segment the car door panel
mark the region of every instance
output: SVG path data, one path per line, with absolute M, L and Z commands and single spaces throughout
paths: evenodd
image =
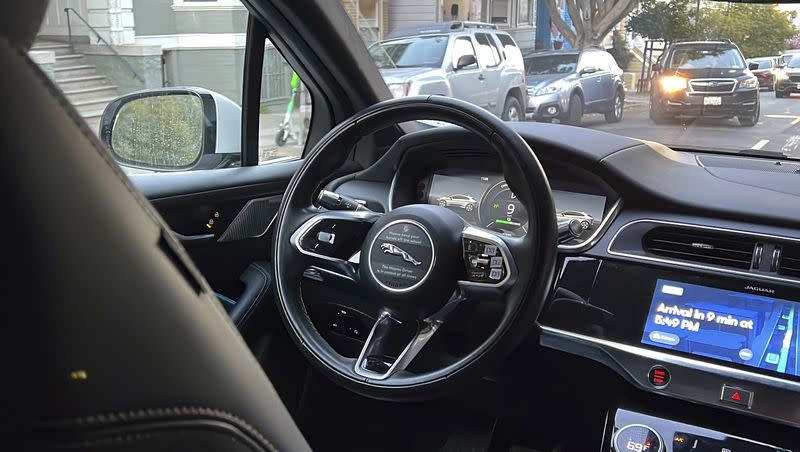
M 457 37 L 453 42 L 452 59 L 453 70 L 448 76 L 452 93 L 452 96 L 486 108 L 487 104 L 486 93 L 484 86 L 485 75 L 484 70 L 478 63 L 471 67 L 455 70 L 455 65 L 460 55 L 464 53 L 463 49 L 468 48 L 467 43 L 471 46 L 471 53 L 477 57 L 477 53 L 475 50 L 475 44 L 469 36 Z
M 179 173 L 165 173 L 149 175 L 131 175 L 131 180 L 145 195 L 169 225 L 175 237 L 183 243 L 189 255 L 208 281 L 221 303 L 237 326 L 242 327 L 270 293 L 271 269 L 266 261 L 270 243 L 269 228 L 277 212 L 284 190 L 301 161 L 297 160 L 260 166 Z

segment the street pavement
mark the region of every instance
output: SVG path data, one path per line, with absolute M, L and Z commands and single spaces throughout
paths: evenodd
M 794 158 L 800 158 L 800 95 L 778 99 L 769 91 L 762 91 L 760 96 L 761 104 L 761 115 L 758 124 L 753 127 L 741 127 L 736 119 L 724 120 L 709 119 L 677 120 L 673 123 L 657 125 L 648 118 L 648 102 L 646 96 L 630 95 L 622 121 L 614 124 L 607 124 L 602 115 L 585 115 L 582 126 L 616 134 L 659 142 L 675 148 L 717 149 L 738 151 L 747 150 L 758 150 Z

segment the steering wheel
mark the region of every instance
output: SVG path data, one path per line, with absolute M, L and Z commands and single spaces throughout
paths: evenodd
M 333 128 L 310 152 L 288 186 L 277 216 L 273 252 L 278 308 L 292 338 L 307 358 L 323 373 L 342 386 L 368 397 L 396 400 L 432 398 L 464 381 L 482 376 L 489 366 L 504 358 L 531 330 L 550 288 L 556 261 L 557 231 L 554 203 L 545 173 L 534 153 L 523 139 L 496 116 L 470 103 L 442 96 L 420 96 L 383 101 L 368 108 Z M 466 128 L 497 151 L 507 183 L 528 212 L 529 231 L 520 238 L 471 226 L 448 208 L 431 205 L 407 205 L 382 214 L 366 210 L 326 210 L 314 205 L 323 185 L 345 161 L 350 149 L 363 137 L 397 123 L 422 119 L 443 121 Z M 352 292 L 376 305 L 379 314 L 357 359 L 339 355 L 318 332 L 305 309 L 300 282 L 309 267 L 348 281 Z M 414 373 L 406 369 L 458 305 L 476 300 L 502 303 L 502 315 L 496 327 L 477 348 L 437 369 Z M 336 255 L 332 243 L 350 243 L 361 251 L 358 265 L 346 255 Z

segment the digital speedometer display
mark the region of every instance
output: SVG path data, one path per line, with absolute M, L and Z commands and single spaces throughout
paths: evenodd
M 507 183 L 503 181 L 495 184 L 486 191 L 480 202 L 479 219 L 479 225 L 489 229 L 494 229 L 510 233 L 526 232 L 528 220 L 526 208 L 509 188 Z
M 519 200 L 499 173 L 460 169 L 450 169 L 436 172 L 432 175 L 427 195 L 427 203 L 447 208 L 454 211 L 472 225 L 498 232 L 519 236 L 524 235 L 528 229 L 528 208 Z M 602 196 L 564 191 L 552 190 L 557 210 L 557 220 L 562 221 L 579 221 L 583 232 L 580 237 L 591 235 L 599 225 L 604 213 L 606 198 Z

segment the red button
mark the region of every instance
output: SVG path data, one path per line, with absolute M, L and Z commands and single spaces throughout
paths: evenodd
M 721 400 L 731 403 L 747 407 L 750 407 L 752 402 L 753 392 L 740 388 L 724 385 L 722 389 Z
M 669 383 L 670 379 L 670 373 L 665 367 L 661 366 L 655 366 L 651 368 L 648 374 L 648 379 L 651 384 L 656 387 L 660 388 L 665 386 Z

